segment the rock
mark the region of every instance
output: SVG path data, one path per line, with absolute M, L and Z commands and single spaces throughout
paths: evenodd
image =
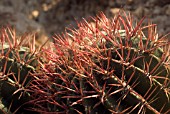
M 134 12 L 135 15 L 140 18 L 144 16 L 143 13 L 144 15 L 144 8 L 141 6 L 139 6 Z
M 120 8 L 111 8 L 110 11 L 112 14 L 117 14 L 120 10 Z
M 168 20 L 168 16 L 165 15 L 159 15 L 154 17 L 152 20 L 154 24 L 157 24 L 158 27 L 158 33 L 163 35 L 163 34 L 167 34 L 167 31 L 165 31 L 166 26 L 165 25 L 169 25 L 170 23 L 167 21 Z M 165 23 L 163 24 L 163 23 Z M 164 25 L 164 24 L 166 24 Z
M 153 14 L 156 15 L 157 15 L 161 14 L 162 10 L 161 12 L 161 7 L 157 6 L 156 5 L 153 11 Z
M 170 5 L 168 5 L 165 9 L 165 14 L 170 16 Z
M 157 5 L 162 7 L 169 4 L 170 4 L 170 0 L 160 0 L 162 1 L 158 0 L 156 0 L 154 1 L 155 5 Z

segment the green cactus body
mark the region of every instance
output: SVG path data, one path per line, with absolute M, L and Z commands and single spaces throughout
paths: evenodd
M 149 114 L 166 114 L 170 113 L 170 100 L 169 102 L 170 94 L 170 68 L 169 64 L 170 57 L 169 46 L 170 42 L 166 41 L 164 37 L 158 39 L 154 24 L 142 27 L 141 25 L 142 21 L 141 20 L 137 26 L 132 25 L 132 18 L 126 15 L 123 16 L 119 14 L 111 20 L 108 19 L 102 14 L 96 18 L 93 18 L 95 25 L 91 24 L 85 20 L 81 23 L 78 24 L 79 28 L 78 30 L 71 30 L 72 34 L 66 33 L 63 37 L 59 36 L 53 39 L 55 42 L 52 50 L 44 49 L 48 63 L 43 65 L 43 70 L 45 71 L 45 75 L 36 80 L 37 84 L 36 87 L 32 88 L 35 93 L 40 99 L 34 101 L 38 111 L 41 112 L 66 113 L 101 114 L 107 114 L 111 113 L 118 114 L 126 113 L 135 114 L 140 114 L 144 113 Z M 149 31 L 144 35 L 143 31 L 148 28 Z
M 23 105 L 30 100 L 30 93 L 27 88 L 28 87 L 30 82 L 33 78 L 29 75 L 32 75 L 29 73 L 34 73 L 37 66 L 37 61 L 33 52 L 30 52 L 30 49 L 27 47 L 21 46 L 18 44 L 12 44 L 11 41 L 5 42 L 2 41 L 0 45 L 1 45 L 0 50 L 1 55 L 0 56 L 0 67 L 1 77 L 0 83 L 1 87 L 0 89 L 1 103 L 5 108 L 4 110 L 2 106 L 1 109 L 2 110 L 7 113 L 8 112 L 19 114 L 19 113 L 23 113 L 24 109 L 25 110 L 22 106 Z M 6 33 L 2 33 L 2 35 L 7 34 L 7 31 Z M 6 39 L 4 40 L 7 40 L 7 37 L 5 37 Z M 15 39 L 13 40 L 17 40 L 19 39 Z

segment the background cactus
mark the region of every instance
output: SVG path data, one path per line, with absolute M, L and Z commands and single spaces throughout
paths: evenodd
M 16 35 L 15 31 L 10 28 L 6 28 L 1 30 L 0 54 L 0 74 L 1 72 L 0 79 L 0 89 L 1 105 L 1 109 L 3 113 L 15 113 L 20 114 L 24 112 L 24 114 L 26 113 L 23 105 L 31 99 L 30 96 L 30 91 L 26 88 L 28 87 L 31 80 L 32 80 L 31 73 L 34 73 L 38 63 L 36 62 L 38 61 L 35 55 L 36 53 L 34 46 L 34 40 L 35 40 L 33 36 L 26 35 L 20 38 L 16 36 Z
M 159 114 L 161 113 L 166 114 L 170 113 L 170 100 L 169 102 L 170 94 L 170 45 L 169 47 L 170 42 L 166 38 L 166 36 L 159 37 L 156 31 L 156 25 L 150 24 L 142 26 L 143 19 L 136 24 L 133 19 L 129 14 L 125 14 L 125 12 L 119 12 L 112 20 L 107 19 L 103 13 L 93 19 L 94 24 L 90 23 L 85 20 L 78 24 L 79 29 L 73 30 L 71 29 L 62 36 L 58 36 L 54 37 L 54 45 L 48 49 L 44 49 L 47 64 L 42 64 L 43 71 L 46 72 L 38 76 L 40 77 L 32 82 L 31 90 L 34 91 L 34 95 L 35 99 L 31 103 L 36 106 L 35 110 L 42 113 L 52 112 L 57 113 L 83 113 L 90 114 L 128 113 L 139 113 L 137 114 L 145 113 L 150 114 L 154 113 Z M 124 15 L 119 14 L 124 13 Z

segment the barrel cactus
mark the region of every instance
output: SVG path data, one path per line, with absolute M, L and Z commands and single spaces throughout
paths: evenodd
M 34 93 L 35 99 L 31 103 L 35 105 L 34 111 L 35 110 L 42 113 L 63 113 L 74 114 L 78 113 L 82 114 L 107 114 L 111 113 L 118 114 L 124 113 L 137 114 L 169 114 L 170 112 L 170 43 L 167 35 L 160 37 L 157 33 L 155 24 L 142 25 L 144 18 L 137 23 L 129 14 L 122 12 L 124 14 L 119 13 L 114 18 L 109 19 L 102 13 L 98 16 L 92 18 L 93 23 L 88 22 L 85 20 L 77 24 L 79 28 L 74 30 L 70 29 L 63 35 L 54 37 L 54 42 L 50 48 L 42 49 L 45 53 L 46 63 L 42 64 L 42 70 L 45 72 L 34 81 L 31 88 Z
M 15 31 L 13 30 L 9 27 L 8 27 L 1 30 L 0 53 L 0 74 L 1 72 L 0 79 L 0 90 L 1 104 L 0 108 L 3 113 L 14 113 L 19 114 L 23 113 L 24 109 L 23 105 L 30 100 L 30 91 L 26 88 L 28 87 L 31 80 L 32 80 L 31 73 L 34 73 L 37 66 L 37 61 L 38 61 L 35 55 L 36 52 L 34 46 L 34 37 L 30 35 L 26 35 L 20 38 L 16 35 Z

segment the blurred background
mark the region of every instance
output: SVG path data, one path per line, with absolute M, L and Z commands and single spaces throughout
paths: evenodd
M 65 31 L 65 27 L 69 27 L 72 26 L 76 28 L 76 21 L 81 21 L 83 16 L 86 20 L 90 16 L 94 16 L 101 11 L 109 18 L 112 18 L 120 9 L 124 9 L 126 11 L 130 11 L 134 16 L 138 20 L 145 16 L 158 25 L 158 30 L 160 35 L 167 34 L 170 30 L 170 0 L 0 0 L 0 26 L 1 28 L 5 26 L 10 25 L 15 28 L 18 34 L 22 34 L 26 32 L 37 32 L 36 38 L 38 43 L 41 44 L 48 38 L 50 38 L 52 35 L 61 33 Z

